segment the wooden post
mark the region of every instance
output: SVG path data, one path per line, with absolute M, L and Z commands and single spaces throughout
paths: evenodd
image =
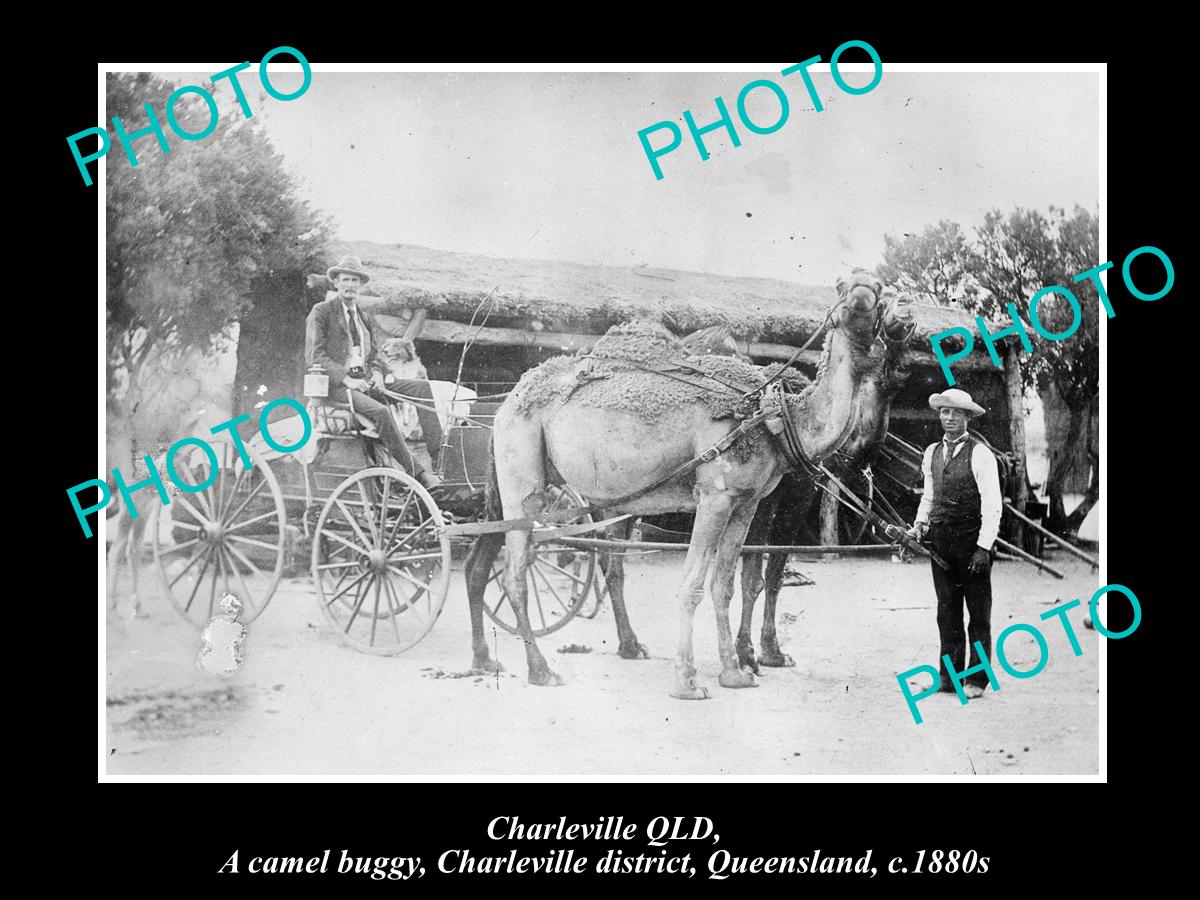
M 834 484 L 828 484 L 828 491 L 822 494 L 820 513 L 820 537 L 823 544 L 828 545 L 835 545 L 839 544 L 838 521 L 839 505 L 838 501 L 839 487 Z
M 427 310 L 423 308 L 419 308 L 413 314 L 402 336 L 408 340 L 415 340 L 421 332 L 427 317 Z
M 1087 554 L 1067 541 L 1015 510 L 1011 502 L 1005 499 L 1005 506 L 1014 516 L 1024 521 L 1027 526 L 1043 534 L 1045 538 L 1050 540 L 1059 546 L 1088 563 L 1094 568 L 1098 568 L 1099 564 L 1097 559 Z
M 1015 461 L 1016 490 L 1011 500 L 1014 508 L 1023 515 L 1029 498 L 1027 468 L 1026 443 L 1023 403 L 1023 389 L 1018 344 L 1013 341 L 1007 341 L 1005 347 L 1004 371 L 1009 410 L 1009 421 L 1011 445 Z M 1014 520 L 1014 543 L 1025 546 L 1024 527 L 1019 520 Z

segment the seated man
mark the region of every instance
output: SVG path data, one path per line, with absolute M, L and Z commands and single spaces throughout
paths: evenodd
M 369 419 L 375 426 L 384 445 L 398 463 L 426 488 L 438 487 L 443 482 L 436 474 L 417 465 L 409 451 L 381 392 L 385 384 L 389 390 L 419 398 L 429 398 L 428 407 L 434 407 L 427 380 L 394 380 L 379 352 L 379 332 L 372 316 L 356 305 L 359 288 L 371 278 L 357 257 L 345 256 L 326 274 L 336 288 L 338 296 L 316 304 L 308 315 L 306 323 L 306 365 L 322 365 L 329 377 L 329 400 L 345 403 L 352 397 L 354 411 Z M 436 459 L 441 441 L 441 431 L 436 415 L 419 409 L 418 413 L 432 457 Z

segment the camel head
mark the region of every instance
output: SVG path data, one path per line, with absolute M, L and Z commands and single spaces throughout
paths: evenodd
M 889 420 L 890 403 L 909 377 L 903 362 L 904 345 L 916 331 L 915 306 L 909 295 L 890 290 L 885 291 L 882 303 L 883 310 L 880 326 L 880 340 L 873 345 L 868 355 L 867 369 L 858 398 L 858 419 L 847 442 L 839 451 L 844 457 L 858 464 L 869 462 L 887 434 Z
M 834 310 L 832 323 L 834 328 L 839 328 L 857 344 L 864 349 L 872 342 L 878 331 L 884 307 L 882 302 L 883 284 L 879 278 L 864 269 L 855 268 L 847 279 L 839 277 L 835 285 L 839 298 Z
M 896 293 L 889 291 L 885 295 L 881 329 L 884 340 L 890 344 L 903 345 L 912 337 L 916 330 L 915 305 L 912 297 L 905 293 Z

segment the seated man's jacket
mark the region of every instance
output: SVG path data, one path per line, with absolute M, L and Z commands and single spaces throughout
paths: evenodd
M 306 322 L 306 366 L 321 365 L 328 374 L 331 387 L 342 385 L 347 373 L 347 365 L 352 344 L 343 313 L 341 299 L 335 296 L 315 305 L 308 315 Z M 368 378 L 372 369 L 386 376 L 390 370 L 378 350 L 381 345 L 380 334 L 377 323 L 371 315 L 359 306 L 358 315 L 364 326 L 363 342 L 364 369 Z

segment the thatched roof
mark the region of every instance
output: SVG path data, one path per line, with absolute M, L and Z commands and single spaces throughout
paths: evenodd
M 373 276 L 365 292 L 382 296 L 388 307 L 425 307 L 433 317 L 468 318 L 492 289 L 497 306 L 492 315 L 574 321 L 589 320 L 604 327 L 639 316 L 666 317 L 678 331 L 691 331 L 707 326 L 726 325 L 739 335 L 766 336 L 771 340 L 796 341 L 810 334 L 837 298 L 833 286 L 816 286 L 765 278 L 743 278 L 675 270 L 603 266 L 554 261 L 499 258 L 406 245 L 388 245 L 369 242 L 339 242 L 330 251 L 335 255 L 358 255 Z M 972 326 L 973 318 L 961 310 L 921 304 L 917 309 L 918 331 L 912 346 L 926 342 L 929 335 L 956 325 Z

